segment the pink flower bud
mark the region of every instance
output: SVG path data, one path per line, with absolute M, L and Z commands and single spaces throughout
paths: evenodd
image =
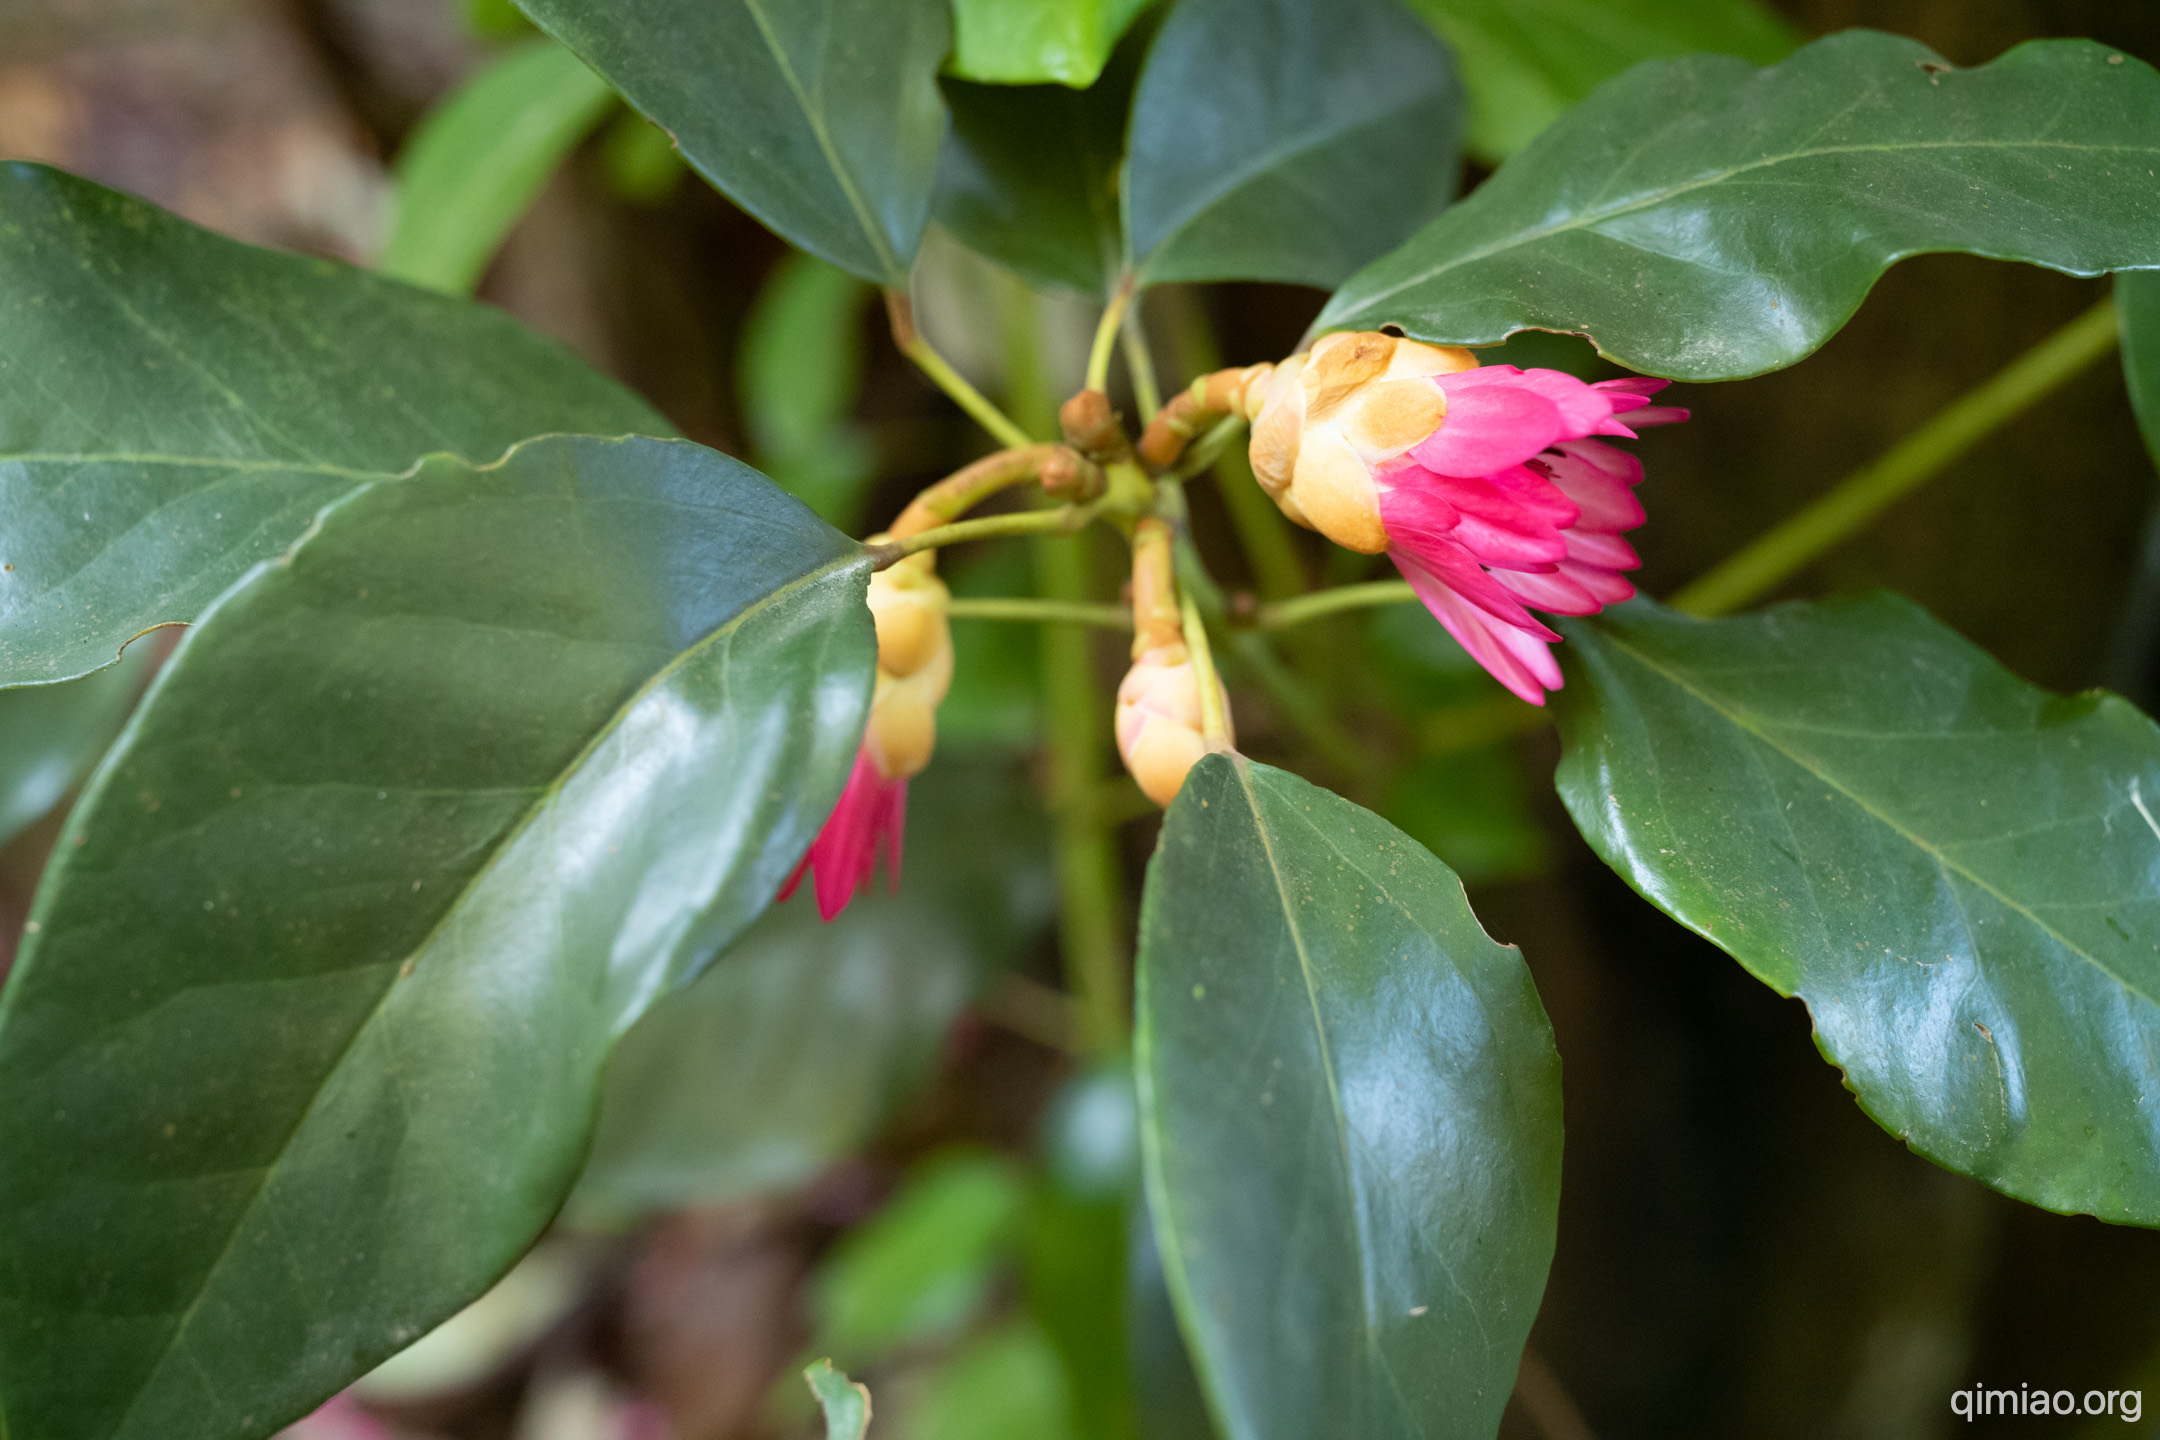
M 1123 763 L 1144 792 L 1157 804 L 1166 808 L 1176 796 L 1188 771 L 1209 749 L 1203 736 L 1200 685 L 1197 671 L 1182 643 L 1156 647 L 1141 653 L 1118 688 L 1113 726 Z M 1227 727 L 1229 710 L 1226 696 L 1222 698 L 1222 709 Z
M 1515 694 L 1536 705 L 1563 681 L 1548 646 L 1559 638 L 1528 609 L 1586 615 L 1634 594 L 1622 573 L 1640 562 L 1619 535 L 1645 518 L 1631 491 L 1643 474 L 1637 460 L 1590 436 L 1635 436 L 1620 414 L 1639 426 L 1684 421 L 1688 412 L 1648 403 L 1667 381 L 1635 378 L 1589 384 L 1559 371 L 1479 366 L 1471 353 L 1368 332 L 1326 335 L 1311 352 L 1278 365 L 1252 429 L 1254 474 L 1290 518 L 1357 552 L 1387 553 L 1430 610 L 1475 659 Z

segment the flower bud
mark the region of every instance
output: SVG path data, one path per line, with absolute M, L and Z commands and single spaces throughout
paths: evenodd
M 1165 808 L 1173 801 L 1190 769 L 1209 750 L 1202 732 L 1201 697 L 1197 670 L 1182 643 L 1158 646 L 1141 653 L 1119 687 L 1115 710 L 1114 731 L 1125 766 L 1150 799 Z M 1227 727 L 1229 709 L 1226 695 L 1220 702 Z
M 934 571 L 934 555 L 927 552 L 901 561 L 871 577 L 868 600 L 877 632 L 878 654 L 875 686 L 862 747 L 883 779 L 903 779 L 920 772 L 929 762 L 935 743 L 935 714 L 950 685 L 954 662 L 948 619 L 949 591 Z
M 1377 554 L 1389 548 L 1372 471 L 1405 452 L 1440 428 L 1447 411 L 1446 397 L 1429 377 L 1476 368 L 1478 361 L 1465 349 L 1431 346 L 1377 332 L 1339 332 L 1325 336 L 1308 352 L 1276 365 L 1253 423 L 1249 450 L 1256 478 L 1292 520 L 1360 553 Z

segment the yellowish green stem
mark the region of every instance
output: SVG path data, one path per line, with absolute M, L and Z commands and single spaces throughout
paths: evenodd
M 1136 301 L 1126 312 L 1122 325 L 1122 346 L 1130 379 L 1143 424 L 1152 421 L 1161 407 L 1161 396 L 1152 356 L 1148 346 L 1141 318 L 1141 305 Z
M 1966 394 L 1873 463 L 1841 481 L 1831 491 L 1679 591 L 1669 601 L 1675 608 L 1704 617 L 1726 614 L 1764 594 L 1873 519 L 1883 509 L 1940 472 L 1974 444 L 2019 415 L 2113 349 L 2117 342 L 2116 312 L 2112 298 L 2098 304 L 2030 349 L 1978 388 Z
M 1029 446 L 1035 440 L 958 373 L 920 334 L 915 325 L 911 299 L 897 290 L 885 291 L 894 343 L 922 372 L 991 435 L 1008 448 Z
M 1075 998 L 1080 1044 L 1095 1054 L 1113 1054 L 1125 1049 L 1130 1026 L 1124 884 L 1112 818 L 1100 800 L 1111 782 L 1109 718 L 1110 698 L 1097 678 L 1087 627 L 1070 623 L 1045 623 L 1040 637 L 1040 683 L 1048 746 L 1048 798 L 1052 819 L 1052 852 L 1059 893 L 1058 936 L 1067 987 Z M 1001 288 L 1009 403 L 1026 423 L 1054 430 L 1057 402 L 1045 379 L 1038 299 L 1015 280 Z M 1033 540 L 1037 588 L 1046 603 L 1081 607 L 1091 602 L 1083 535 L 1050 535 Z
M 1085 379 L 1085 388 L 1106 393 L 1111 356 L 1125 316 L 1134 294 L 1134 283 L 1130 275 L 1123 277 L 1111 296 L 1100 318 L 1091 347 Z
M 1181 598 L 1182 622 L 1186 649 L 1194 665 L 1198 682 L 1202 715 L 1202 737 L 1211 750 L 1221 752 L 1231 749 L 1228 722 L 1221 686 L 1204 622 L 1191 596 L 1187 594 Z
M 1348 610 L 1411 602 L 1418 598 L 1411 586 L 1403 581 L 1374 581 L 1320 590 L 1261 605 L 1257 619 L 1259 627 L 1271 629 L 1285 628 Z
M 950 602 L 949 613 L 952 619 L 975 619 L 1035 623 L 1069 623 L 1129 632 L 1134 628 L 1131 613 L 1126 607 L 1115 604 L 1019 597 L 983 597 L 979 598 L 956 598 Z
M 912 554 L 970 541 L 1019 535 L 1073 532 L 1084 527 L 1101 508 L 1099 503 L 1085 506 L 1065 505 L 1050 509 L 1016 512 L 959 521 L 867 547 L 875 561 L 875 569 L 882 570 Z

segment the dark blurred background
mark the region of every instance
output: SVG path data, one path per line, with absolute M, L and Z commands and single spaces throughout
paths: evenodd
M 1971 1383 L 2144 1390 L 2160 1412 L 2160 1236 L 2022 1207 L 1912 1155 L 1865 1117 L 1811 1045 L 1807 1015 L 1638 900 L 1575 839 L 1547 785 L 1558 745 L 1544 730 L 1511 741 L 1532 828 L 1472 889 L 1488 931 L 1523 948 L 1551 1012 L 1565 1066 L 1568 1146 L 1558 1254 L 1533 1343 L 1543 1376 L 1600 1436 L 1881 1439 L 1950 1433 L 1949 1392 Z M 388 160 L 428 106 L 491 52 L 454 0 L 0 0 L 0 155 L 45 160 L 131 191 L 239 239 L 367 263 L 380 245 Z M 1020 1151 L 1072 1063 L 1027 1020 L 1031 990 L 997 991 L 959 1020 L 929 1081 L 856 1160 L 789 1194 L 668 1215 L 579 1251 L 580 1291 L 544 1341 L 657 1403 L 683 1440 L 769 1433 L 765 1393 L 800 1344 L 799 1283 L 837 1228 L 872 1208 L 906 1159 L 960 1139 Z M 2107 684 L 2151 707 L 2160 675 L 2139 567 L 2155 484 L 2113 364 L 2099 364 L 1788 585 L 1789 596 L 1894 586 L 2031 680 L 2059 691 Z M 1647 437 L 1643 589 L 1667 594 L 1870 458 L 2105 293 L 2103 284 L 1959 256 L 1902 264 L 1825 350 L 1780 375 L 1674 395 L 1696 418 Z M 747 315 L 785 247 L 695 178 L 625 187 L 603 132 L 556 178 L 490 269 L 480 293 L 640 390 L 693 439 L 752 456 L 737 367 Z M 1960 64 L 1977 64 L 2028 37 L 2085 35 L 2160 62 L 2160 5 L 2151 0 L 1781 0 L 1777 7 L 1809 35 L 1861 24 L 1916 36 Z M 891 350 L 872 306 L 861 306 L 855 426 L 877 475 L 864 529 L 980 447 L 959 415 Z M 1170 384 L 1201 316 L 1229 363 L 1278 358 L 1292 348 L 1322 297 L 1289 287 L 1229 286 L 1151 297 L 1148 318 Z M 423 1432 L 576 1439 L 611 1432 L 519 1414 L 516 1389 L 492 1380 L 404 1422 Z M 921 296 L 932 333 L 991 388 L 1002 384 L 993 346 L 970 344 L 966 261 L 933 253 Z M 0 918 L 17 930 L 51 824 L 0 854 Z M 2160 1434 L 2148 1420 L 1992 1420 L 1996 1432 Z M 1330 774 L 1255 702 L 1247 747 Z M 1144 817 L 1122 831 L 1132 894 L 1154 833 Z M 1581 1440 L 1517 1405 L 1504 1434 Z M 1053 304 L 1049 333 L 1075 351 L 1087 313 Z M 1055 954 L 1044 937 L 1022 973 L 1054 982 Z M 1209 485 L 1193 495 L 1202 525 L 1221 522 Z M 1116 643 L 1098 656 L 1113 683 Z

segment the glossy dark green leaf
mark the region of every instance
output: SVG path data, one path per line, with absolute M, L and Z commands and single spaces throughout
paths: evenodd
M 1284 772 L 1237 758 L 1208 756 L 1191 772 L 1165 823 L 1143 903 L 1136 1045 L 1148 1194 L 1171 1291 L 1225 1440 L 1304 1440 L 1308 1437 L 1491 1437 L 1507 1399 L 1553 1251 L 1560 1164 L 1559 1068 L 1548 1023 L 1519 954 L 1482 933 L 1453 874 L 1421 847 L 1372 814 Z
M 1458 188 L 1463 102 L 1451 59 L 1434 34 L 1394 0 L 1182 0 L 1163 25 L 1148 54 L 1133 104 L 1124 195 L 1125 231 L 1132 264 L 1144 281 L 1268 280 L 1330 286 L 1388 249 L 1446 206 Z
M 424 117 L 398 158 L 394 224 L 378 265 L 383 273 L 450 294 L 469 295 L 503 240 L 569 152 L 598 125 L 613 103 L 613 91 L 575 56 L 549 40 L 537 38 L 486 64 Z
M 1008 1163 L 987 1154 L 961 1152 L 938 1156 L 919 1166 L 879 1212 L 843 1238 L 825 1260 L 811 1286 L 810 1300 L 818 1342 L 852 1365 L 873 1361 L 898 1348 L 951 1340 L 975 1318 L 988 1298 L 997 1265 L 1016 1237 L 1025 1199 L 1020 1179 Z
M 2160 1140 L 2150 1108 L 2160 1073 L 2160 729 L 2113 696 L 2056 697 L 2025 684 L 1905 600 L 1880 595 L 1848 602 L 1785 605 L 1745 619 L 1693 621 L 1642 602 L 1568 628 L 1559 788 L 1573 818 L 1600 855 L 1658 907 L 1726 950 L 1773 989 L 1808 1003 L 1818 1045 L 1877 1122 L 1938 1163 L 2047 1208 L 2160 1225 Z
M 609 1046 L 656 998 L 691 976 L 766 905 L 824 819 L 853 759 L 873 660 L 863 553 L 745 466 L 686 442 L 563 437 L 532 442 L 483 470 L 448 457 L 338 502 L 287 557 L 255 568 L 193 626 L 62 832 L 0 1013 L 0 1364 L 9 1433 L 61 1440 L 236 1440 L 269 1434 L 476 1297 L 533 1241 L 578 1173 Z
M 1051 82 L 1078 89 L 1093 85 L 1119 39 L 1150 0 L 953 0 L 955 37 L 951 72 L 965 80 L 1015 87 Z
M 0 844 L 44 815 L 86 777 L 98 758 L 116 737 L 141 686 L 151 645 L 146 641 L 130 649 L 121 663 L 95 674 L 56 684 L 0 690 Z
M 820 1360 L 804 1370 L 804 1377 L 819 1405 L 824 1419 L 827 1440 L 865 1440 L 872 1411 L 871 1397 L 866 1386 L 849 1380 L 846 1375 L 836 1370 L 829 1360 Z
M 1527 327 L 1588 334 L 1608 356 L 1641 371 L 1690 380 L 1736 379 L 1791 364 L 1819 346 L 1849 318 L 1886 266 L 1916 253 L 1963 251 L 2083 274 L 2160 264 L 2160 78 L 2141 61 L 2086 41 L 2032 41 L 1977 69 L 1959 70 L 1916 41 L 1863 30 L 1821 39 L 1767 70 L 1722 55 L 1647 62 L 1607 85 L 1545 132 L 1476 193 L 1342 285 L 1316 323 L 1320 329 L 1400 326 L 1413 337 L 1442 343 L 1491 344 Z
M 2130 271 L 2116 276 L 2114 283 L 2119 320 L 2121 353 L 2126 386 L 2150 453 L 2160 465 L 2160 271 Z
M 1801 42 L 1791 25 L 1757 0 L 1408 0 L 1446 38 L 1458 58 L 1470 105 L 1469 146 L 1492 163 L 1518 151 L 1566 109 L 1589 95 L 1601 83 L 1645 59 L 1707 51 L 1768 65 L 1782 59 Z
M 110 663 L 123 643 L 150 626 L 186 621 L 255 562 L 281 552 L 327 502 L 442 450 L 489 462 L 523 438 L 550 431 L 668 434 L 667 423 L 629 393 L 504 315 L 334 264 L 242 246 L 92 183 L 31 164 L 0 164 L 0 484 L 0 686 L 68 678 Z
M 525 12 L 589 63 L 639 110 L 669 132 L 694 168 L 783 239 L 865 279 L 903 289 L 926 220 L 946 116 L 935 79 L 952 37 L 949 0 L 518 0 Z
M 942 84 L 953 118 L 940 165 L 935 207 L 937 221 L 965 244 L 1039 286 L 1103 295 L 1115 284 L 1122 262 L 1118 180 L 1129 108 L 1143 43 L 1136 37 L 1089 90 L 1077 91 L 1058 85 L 999 86 L 948 79 Z
M 657 1210 L 703 1205 L 800 1186 L 860 1147 L 929 1073 L 952 1022 L 986 977 L 1009 964 L 1049 923 L 1046 847 L 1040 805 L 1000 768 L 940 760 L 910 785 L 904 873 L 898 895 L 879 884 L 863 891 L 833 923 L 822 922 L 808 894 L 769 910 L 720 963 L 656 1007 L 626 1035 L 607 1071 L 598 1131 L 569 1214 L 579 1224 L 612 1225 Z

